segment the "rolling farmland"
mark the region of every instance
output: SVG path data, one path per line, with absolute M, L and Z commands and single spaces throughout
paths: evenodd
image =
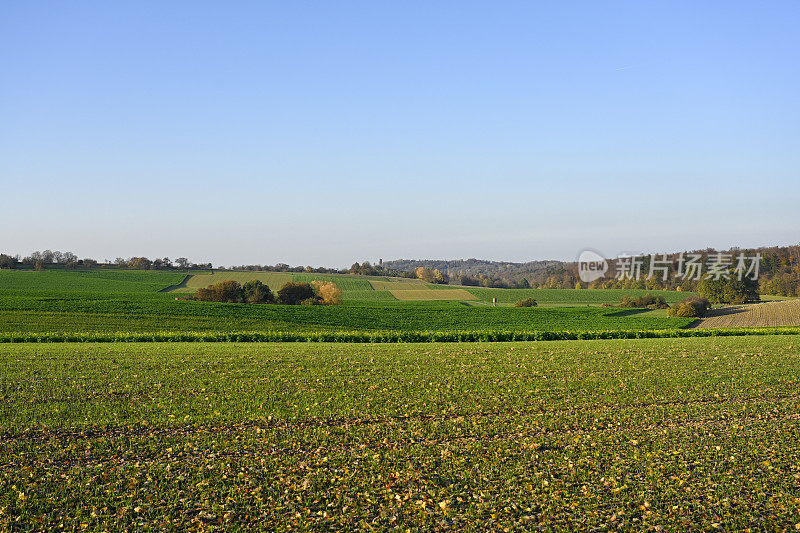
M 0 7 L 2 236 L 0 250 L 0 533 L 800 533 L 800 30 L 800 0 L 769 2 L 292 2 L 6 2 Z
M 342 306 L 245 305 L 183 300 L 180 291 L 226 278 L 249 281 L 255 273 L 226 272 L 188 277 L 174 272 L 0 272 L 0 479 L 0 529 L 54 529 L 61 523 L 96 530 L 256 527 L 267 529 L 392 529 L 398 522 L 411 529 L 685 529 L 695 527 L 786 529 L 798 515 L 799 402 L 800 329 L 684 329 L 693 319 L 666 317 L 664 313 L 598 307 L 637 291 L 521 290 L 444 287 L 409 281 L 332 275 L 263 273 L 268 283 L 333 279 L 345 292 Z M 514 308 L 510 302 L 532 295 L 545 302 L 541 308 Z M 503 300 L 497 308 L 486 303 L 493 296 Z M 436 301 L 458 295 L 469 301 Z
M 293 281 L 293 274 L 280 272 L 237 272 L 226 271 L 209 274 L 197 274 L 189 275 L 184 286 L 175 290 L 175 292 L 194 292 L 199 289 L 221 281 L 232 280 L 236 281 L 242 284 L 252 280 L 258 280 L 269 286 L 272 291 L 277 291 L 283 284 Z
M 228 271 L 185 278 L 184 274 L 147 271 L 47 271 L 43 272 L 3 271 L 0 275 L 0 334 L 24 334 L 25 338 L 38 334 L 107 334 L 112 338 L 123 338 L 128 333 L 290 332 L 294 333 L 380 331 L 428 332 L 555 331 L 656 330 L 685 327 L 692 321 L 645 314 L 619 316 L 614 310 L 596 307 L 556 305 L 529 309 L 518 309 L 508 306 L 487 306 L 471 307 L 459 301 L 436 301 L 442 299 L 472 299 L 472 290 L 422 284 L 414 281 L 393 281 L 386 278 L 368 279 L 363 277 L 309 274 L 291 274 L 293 280 L 302 281 L 321 279 L 334 280 L 344 291 L 344 305 L 338 307 L 231 304 L 182 300 L 182 292 L 160 292 L 166 288 L 184 285 L 178 291 L 194 290 L 192 286 L 230 279 L 242 282 L 258 277 L 258 273 Z M 396 283 L 404 287 L 424 287 L 397 294 L 405 301 L 398 301 L 390 290 L 375 290 L 370 283 Z M 601 291 L 566 291 L 561 292 L 561 303 L 580 300 Z M 261 273 L 261 278 L 277 286 L 287 278 L 285 273 Z M 504 289 L 484 289 L 484 294 L 503 294 Z M 555 293 L 541 292 L 555 304 Z
M 463 289 L 438 290 L 434 289 L 414 289 L 410 290 L 390 290 L 391 294 L 398 300 L 403 301 L 430 301 L 453 300 L 459 301 L 474 300 L 475 296 L 469 292 Z
M 682 328 L 694 324 L 692 319 L 667 317 L 663 311 L 633 312 L 597 307 L 602 303 L 616 302 L 624 296 L 636 297 L 649 291 L 619 290 L 500 289 L 431 285 L 411 279 L 304 273 L 267 273 L 226 271 L 188 276 L 172 272 L 109 270 L 87 271 L 0 271 L 0 339 L 32 339 L 39 335 L 55 339 L 126 339 L 133 335 L 154 334 L 163 339 L 249 338 L 267 340 L 321 340 L 320 333 L 330 334 L 324 339 L 358 339 L 381 342 L 389 340 L 445 340 L 540 339 L 536 332 L 565 332 L 555 338 L 582 338 L 571 331 L 625 337 L 623 332 L 638 331 L 649 337 L 651 332 Z M 230 278 L 244 283 L 256 277 L 278 287 L 287 280 L 310 281 L 317 279 L 334 281 L 343 289 L 344 305 L 336 307 L 231 304 L 182 300 L 180 291 L 194 291 L 194 287 Z M 797 300 L 780 300 L 718 312 L 699 323 L 702 328 L 728 329 L 800 324 Z M 536 297 L 541 306 L 530 309 L 512 308 L 512 303 L 522 297 Z M 685 292 L 653 291 L 674 302 L 690 294 Z M 490 305 L 491 297 L 500 300 L 497 308 Z
M 163 298 L 140 297 L 123 300 L 107 299 L 92 300 L 19 298 L 0 300 L 0 333 L 19 332 L 38 333 L 102 331 L 106 332 L 229 331 L 338 331 L 384 330 L 405 331 L 492 331 L 568 330 L 591 331 L 603 330 L 664 329 L 683 327 L 691 323 L 692 319 L 643 316 L 615 316 L 614 310 L 598 308 L 541 308 L 521 309 L 502 307 L 469 307 L 456 302 L 364 302 L 339 306 L 294 306 L 231 304 L 207 302 L 175 301 Z
M 415 279 L 328 274 L 217 271 L 213 274 L 196 274 L 189 277 L 186 284 L 174 290 L 178 292 L 191 292 L 216 282 L 231 279 L 244 283 L 252 279 L 259 279 L 275 291 L 288 281 L 307 281 L 322 280 L 335 282 L 343 291 L 345 301 L 391 301 L 396 299 L 406 301 L 434 301 L 449 300 L 472 301 L 478 304 L 492 303 L 494 297 L 500 306 L 509 306 L 524 298 L 534 298 L 540 306 L 598 306 L 604 304 L 617 304 L 625 296 L 634 298 L 649 294 L 663 296 L 668 303 L 674 303 L 694 294 L 689 292 L 610 289 L 612 290 L 586 289 L 502 289 L 466 286 L 429 284 L 421 280 Z M 456 291 L 445 296 L 433 291 Z M 423 292 L 403 292 L 398 295 L 394 291 L 427 291 Z
M 83 271 L 67 271 L 61 270 L 33 271 L 0 270 L 0 296 L 17 295 L 41 295 L 47 293 L 73 294 L 100 293 L 112 296 L 134 293 L 153 293 L 170 286 L 180 284 L 187 275 L 173 272 L 113 270 Z
M 757 327 L 795 326 L 800 324 L 800 299 L 787 300 L 766 302 L 736 306 L 728 306 L 712 310 L 707 317 L 699 321 L 695 327 L 704 328 Z
M 370 279 L 369 282 L 372 288 L 377 291 L 381 291 L 425 289 L 429 288 L 430 285 L 421 280 L 413 279 L 391 278 L 384 278 L 379 280 L 374 279 Z
M 497 298 L 498 303 L 510 305 L 519 300 L 530 298 L 534 298 L 540 306 L 574 306 L 612 304 L 618 304 L 624 296 L 635 298 L 650 294 L 657 296 L 663 296 L 668 303 L 675 303 L 695 294 L 690 292 L 668 291 L 652 291 L 637 289 L 499 289 L 476 287 L 464 287 L 480 301 L 486 303 L 491 303 L 493 298 Z

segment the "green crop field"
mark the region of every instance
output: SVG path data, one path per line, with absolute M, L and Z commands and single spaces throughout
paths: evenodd
M 407 331 L 518 330 L 573 330 L 588 331 L 607 330 L 664 329 L 684 327 L 692 323 L 692 319 L 627 315 L 620 315 L 612 310 L 597 308 L 534 308 L 470 307 L 450 302 L 422 302 L 417 305 L 404 305 L 399 302 L 375 302 L 337 306 L 296 306 L 229 304 L 205 302 L 172 301 L 163 299 L 95 300 L 17 298 L 0 301 L 0 332 L 22 332 L 35 333 L 88 331 L 318 331 L 397 330 Z
M 788 529 L 800 522 L 799 404 L 800 329 L 686 329 L 694 320 L 668 317 L 662 312 L 598 307 L 648 291 L 517 290 L 429 285 L 415 280 L 301 273 L 220 272 L 196 274 L 110 270 L 0 273 L 0 530 L 256 529 L 376 530 L 507 530 Z M 184 293 L 223 279 L 261 279 L 275 289 L 287 281 L 331 280 L 343 288 L 343 306 L 250 305 L 187 301 Z M 516 309 L 512 302 L 533 296 L 542 306 Z M 415 294 L 415 301 L 398 301 L 390 292 Z M 471 301 L 435 301 L 451 292 Z M 683 299 L 688 293 L 663 293 L 669 302 Z
M 71 292 L 84 293 L 90 292 L 114 295 L 128 293 L 148 293 L 156 292 L 169 286 L 179 284 L 185 278 L 185 274 L 154 271 L 129 271 L 121 270 L 77 271 L 53 270 L 37 272 L 31 271 L 0 270 L 0 297 L 12 294 L 41 294 L 47 292 L 67 293 Z
M 373 289 L 382 291 L 403 290 L 422 290 L 430 288 L 428 284 L 421 280 L 393 278 L 386 278 L 383 280 L 371 280 L 369 282 Z
M 347 290 L 343 290 L 343 301 L 347 303 L 354 302 L 380 302 L 395 301 L 396 299 L 391 293 L 390 291 L 384 290 L 362 289 L 349 289 Z
M 292 279 L 299 281 L 334 280 L 343 290 L 345 303 L 341 306 L 296 306 L 229 304 L 182 300 L 181 293 L 159 291 L 182 284 L 186 275 L 151 271 L 101 271 L 96 272 L 50 271 L 38 272 L 0 271 L 0 334 L 105 333 L 192 332 L 225 332 L 238 331 L 263 332 L 378 331 L 544 331 L 655 330 L 681 328 L 690 324 L 693 320 L 645 314 L 618 314 L 618 310 L 595 307 L 545 307 L 529 309 L 484 306 L 472 307 L 456 302 L 426 300 L 398 302 L 389 290 L 373 290 L 368 277 L 307 274 L 292 274 Z M 224 272 L 190 277 L 184 284 L 191 290 L 192 282 L 203 286 L 208 280 L 236 279 L 244 281 L 258 277 L 259 273 Z M 450 289 L 424 289 L 419 297 L 430 298 L 450 291 L 460 298 L 468 298 L 472 291 L 502 292 L 506 289 Z M 264 278 L 278 281 L 288 275 L 283 273 L 260 273 Z M 564 291 L 563 301 L 569 300 L 573 294 L 590 291 Z
M 696 294 L 690 292 L 629 289 L 497 289 L 473 287 L 464 287 L 480 301 L 490 303 L 494 297 L 501 304 L 512 304 L 520 300 L 533 297 L 539 305 L 550 306 L 562 306 L 616 304 L 625 296 L 635 298 L 649 294 L 663 296 L 668 303 L 675 303 Z
M 800 394 L 800 337 L 763 337 L 425 345 L 275 344 L 25 344 L 0 346 L 0 528 L 7 530 L 128 530 L 163 529 L 465 530 L 793 530 L 800 521 Z
M 635 298 L 647 294 L 662 295 L 668 303 L 674 303 L 693 295 L 695 293 L 670 291 L 579 289 L 502 289 L 430 284 L 414 279 L 329 274 L 261 272 L 216 271 L 212 274 L 197 274 L 189 276 L 185 284 L 174 288 L 172 292 L 189 293 L 213 283 L 230 279 L 244 283 L 253 279 L 261 280 L 275 292 L 285 283 L 291 281 L 332 281 L 342 289 L 344 301 L 351 302 L 391 301 L 396 299 L 406 301 L 430 301 L 453 300 L 473 301 L 478 305 L 490 304 L 495 297 L 500 306 L 510 305 L 525 298 L 535 298 L 540 306 L 547 307 L 560 306 L 564 307 L 589 305 L 616 304 L 625 296 Z M 443 295 L 434 291 L 459 291 Z
M 271 290 L 276 291 L 285 283 L 293 281 L 293 274 L 280 272 L 242 272 L 218 271 L 215 273 L 190 275 L 187 280 L 184 286 L 175 289 L 175 292 L 194 292 L 200 288 L 206 287 L 212 284 L 229 280 L 233 280 L 243 284 L 252 280 L 259 280 L 270 287 Z

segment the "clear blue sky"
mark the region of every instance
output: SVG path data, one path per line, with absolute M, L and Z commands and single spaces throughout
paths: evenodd
M 61 249 L 100 259 L 134 255 L 186 257 L 218 264 L 277 263 L 343 266 L 358 260 L 405 258 L 573 259 L 584 246 L 607 252 L 676 250 L 710 246 L 789 244 L 800 242 L 800 1 L 778 2 L 181 2 L 5 2 L 0 9 L 0 180 L 3 193 L 0 220 L 0 251 L 25 254 L 37 249 Z

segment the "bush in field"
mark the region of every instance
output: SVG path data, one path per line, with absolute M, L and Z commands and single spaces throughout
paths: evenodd
M 312 284 L 318 295 L 322 299 L 322 303 L 326 305 L 340 305 L 342 302 L 342 291 L 335 283 L 323 281 L 314 281 Z
M 536 307 L 537 303 L 535 299 L 531 298 L 527 298 L 518 301 L 513 305 L 516 307 Z
M 251 280 L 243 285 L 242 290 L 243 290 L 244 300 L 248 303 L 273 303 L 275 300 L 274 296 L 269 287 L 259 280 Z
M 206 288 L 201 288 L 196 291 L 194 295 L 193 299 L 201 301 L 215 301 L 215 293 L 210 286 Z
M 248 282 L 243 286 L 234 280 L 226 280 L 197 290 L 194 296 L 195 300 L 230 303 L 270 303 L 274 302 L 274 297 L 268 286 L 264 285 L 260 280 L 253 280 Z
M 636 298 L 632 298 L 629 296 L 624 296 L 620 301 L 619 307 L 630 308 L 639 308 L 660 309 L 669 308 L 663 296 L 659 295 L 655 296 L 651 294 L 647 294 Z
M 216 284 L 217 288 L 217 292 L 222 300 L 219 301 L 235 303 L 244 302 L 244 295 L 241 284 L 233 280 L 227 280 Z
M 700 282 L 697 288 L 697 292 L 712 303 L 719 303 L 742 304 L 746 302 L 760 300 L 758 282 L 744 276 L 740 281 L 734 271 L 728 272 L 728 280 L 721 276 L 719 279 L 705 278 Z
M 195 294 L 195 299 L 203 301 L 207 301 L 233 303 L 240 303 L 245 301 L 245 294 L 241 285 L 236 280 L 228 280 L 216 283 L 206 288 L 199 289 Z
M 316 298 L 316 295 L 312 287 L 309 283 L 301 282 L 286 282 L 277 293 L 279 303 L 290 305 L 297 305 L 308 299 Z
M 241 286 L 236 280 L 226 280 L 197 290 L 194 296 L 195 300 L 231 303 L 249 303 L 254 304 L 275 303 L 276 298 L 268 286 L 259 280 L 252 280 Z M 319 304 L 334 305 L 342 304 L 342 291 L 334 282 L 316 281 L 312 284 L 302 282 L 296 283 L 291 282 L 284 284 L 277 294 L 277 301 L 282 304 L 291 305 L 315 305 Z
M 707 311 L 711 306 L 710 302 L 705 298 L 701 297 L 690 297 L 669 308 L 668 315 L 674 317 L 703 317 Z

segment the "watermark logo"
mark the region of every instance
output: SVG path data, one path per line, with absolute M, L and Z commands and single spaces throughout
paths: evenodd
M 761 260 L 761 253 L 751 255 L 714 252 L 706 255 L 695 253 L 681 253 L 671 257 L 666 254 L 621 253 L 615 258 L 608 260 L 596 250 L 586 248 L 578 256 L 578 273 L 582 282 L 587 283 L 603 278 L 610 269 L 609 263 L 613 263 L 614 271 L 613 279 L 622 280 L 659 279 L 665 282 L 671 275 L 674 280 L 693 280 L 710 279 L 715 281 L 734 277 L 740 281 L 744 279 L 758 280 Z
M 583 282 L 588 283 L 601 278 L 605 275 L 609 268 L 607 260 L 599 253 L 590 249 L 586 249 L 580 252 L 578 259 L 578 265 L 579 277 Z

